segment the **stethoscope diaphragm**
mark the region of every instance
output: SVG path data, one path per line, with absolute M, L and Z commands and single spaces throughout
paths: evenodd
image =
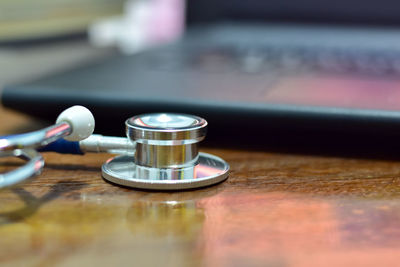
M 102 174 L 103 178 L 115 184 L 142 189 L 157 190 L 173 190 L 192 189 L 211 185 L 223 181 L 228 177 L 229 165 L 222 159 L 213 155 L 198 152 L 198 143 L 203 140 L 206 134 L 207 123 L 204 119 L 192 115 L 168 113 L 160 113 L 156 114 L 146 114 L 132 117 L 126 121 L 127 138 L 136 143 L 135 155 L 122 155 L 109 159 L 102 167 Z

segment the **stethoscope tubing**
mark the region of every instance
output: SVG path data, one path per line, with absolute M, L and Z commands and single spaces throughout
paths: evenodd
M 63 137 L 68 136 L 71 132 L 71 127 L 67 122 L 63 122 L 45 128 L 43 129 L 27 133 L 6 136 L 0 137 L 0 151 L 10 151 L 18 149 L 36 149 L 47 145 Z
M 118 137 L 112 137 L 92 134 L 94 127 L 94 118 L 90 111 L 81 106 L 74 106 L 62 112 L 59 116 L 56 124 L 36 131 L 21 134 L 4 136 L 0 137 L 0 157 L 16 157 L 24 159 L 27 163 L 13 170 L 0 174 L 0 188 L 7 187 L 23 181 L 39 174 L 44 166 L 44 162 L 43 158 L 39 152 L 44 152 L 48 151 L 66 154 L 78 154 L 82 155 L 88 152 L 103 152 L 119 154 L 134 154 L 136 144 L 130 141 L 126 138 Z M 69 141 L 64 139 L 65 136 L 68 139 L 72 135 L 72 140 L 82 140 L 80 141 Z
M 87 139 L 80 141 L 68 141 L 62 138 L 63 134 L 59 132 L 59 127 L 48 127 L 48 128 L 34 132 L 20 135 L 6 136 L 0 138 L 4 145 L 0 149 L 0 157 L 17 157 L 27 161 L 24 165 L 11 171 L 0 174 L 0 188 L 8 187 L 38 175 L 44 167 L 44 160 L 39 152 L 53 152 L 67 154 L 83 155 L 88 152 L 120 154 L 131 155 L 135 154 L 135 143 L 131 142 L 126 138 L 105 136 L 93 134 Z M 45 135 L 42 133 L 48 131 L 55 128 L 54 135 L 48 135 L 43 141 L 38 138 Z M 55 140 L 56 137 L 60 139 Z
M 17 157 L 27 161 L 24 165 L 13 170 L 5 173 L 0 174 L 0 189 L 14 185 L 36 176 L 41 172 L 44 166 L 44 160 L 40 153 L 33 149 L 17 149 L 10 151 L 3 151 L 0 153 L 0 157 Z

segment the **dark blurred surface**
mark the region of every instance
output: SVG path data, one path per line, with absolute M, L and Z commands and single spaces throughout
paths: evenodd
M 232 21 L 287 22 L 295 23 L 298 22 L 306 23 L 358 25 L 391 25 L 395 26 L 400 24 L 400 3 L 395 0 L 346 0 L 330 1 L 312 0 L 284 1 L 276 0 L 268 1 L 250 0 L 246 1 L 236 0 L 221 0 L 217 1 L 209 0 L 201 1 L 190 1 L 187 11 L 189 24 L 206 24 L 224 21 Z

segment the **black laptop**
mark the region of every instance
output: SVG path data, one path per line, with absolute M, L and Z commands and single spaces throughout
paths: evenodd
M 125 119 L 135 114 L 153 112 L 174 112 L 195 114 L 205 118 L 210 122 L 209 135 L 212 139 L 241 143 L 257 143 L 261 140 L 290 139 L 327 139 L 341 141 L 351 135 L 355 140 L 367 136 L 366 140 L 382 140 L 389 136 L 398 137 L 400 129 L 400 2 L 393 0 L 345 0 L 331 1 L 309 0 L 288 1 L 230 0 L 192 0 L 187 3 L 187 31 L 182 40 L 132 56 L 118 56 L 29 82 L 6 86 L 2 93 L 1 99 L 4 106 L 52 121 L 66 107 L 79 104 L 92 109 L 96 119 L 96 131 L 101 133 L 123 135 Z

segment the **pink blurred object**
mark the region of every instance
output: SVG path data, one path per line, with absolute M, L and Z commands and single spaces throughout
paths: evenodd
M 100 21 L 92 25 L 89 29 L 89 37 L 92 44 L 96 46 L 117 46 L 123 53 L 130 54 L 138 52 L 150 47 L 172 41 L 180 37 L 184 30 L 184 22 L 185 0 L 131 0 L 126 3 L 124 10 L 124 16 Z
M 175 38 L 180 36 L 184 29 L 184 0 L 152 0 L 152 16 L 150 16 L 149 27 L 149 40 L 155 42 L 159 42 L 168 41 Z

